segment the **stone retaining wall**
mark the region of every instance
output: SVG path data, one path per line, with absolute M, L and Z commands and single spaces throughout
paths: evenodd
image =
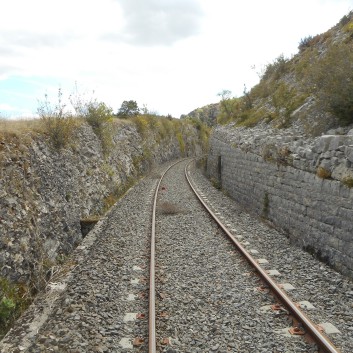
M 245 208 L 266 219 L 286 232 L 293 241 L 342 273 L 353 278 L 353 189 L 346 185 L 353 173 L 351 155 L 352 157 L 353 135 L 337 135 L 324 136 L 313 139 L 306 139 L 290 132 L 255 129 L 240 129 L 220 127 L 214 131 L 210 141 L 210 150 L 207 163 L 208 174 L 220 187 Z M 329 173 L 323 177 L 318 171 L 319 166 Z

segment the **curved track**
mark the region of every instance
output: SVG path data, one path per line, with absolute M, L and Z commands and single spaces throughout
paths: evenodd
M 185 168 L 185 177 L 195 195 L 204 208 L 221 229 L 228 237 L 240 253 L 255 270 L 257 274 L 261 279 L 264 286 L 268 288 L 281 304 L 284 307 L 289 311 L 290 315 L 293 319 L 293 323 L 292 334 L 304 334 L 316 343 L 320 353 L 321 352 L 338 353 L 339 351 L 308 317 L 289 297 L 284 290 L 281 289 L 279 284 L 269 275 L 265 269 L 260 266 L 258 262 L 235 237 L 229 229 L 224 225 L 219 217 L 208 206 L 205 200 L 206 196 L 200 193 L 192 180 L 188 168 L 189 164 Z M 155 282 L 156 278 L 155 274 L 156 260 L 155 258 L 156 254 L 156 215 L 157 211 L 158 195 L 161 184 L 167 172 L 179 162 L 177 162 L 169 167 L 163 174 L 158 183 L 154 197 L 152 217 L 151 252 L 150 267 L 150 281 L 149 304 L 149 353 L 157 353 L 157 347 L 156 338 L 158 334 L 156 330 L 156 287 Z
M 297 332 L 301 331 L 301 326 L 303 326 L 306 331 L 322 352 L 337 353 L 339 352 L 329 339 L 328 339 L 299 307 L 289 297 L 280 287 L 273 278 L 270 277 L 267 273 L 251 255 L 240 243 L 231 232 L 211 210 L 193 185 L 188 170 L 188 164 L 185 168 L 185 176 L 190 186 L 197 198 L 210 215 L 231 240 L 235 246 L 251 265 L 264 282 L 279 300 L 281 304 L 288 309 L 290 313 L 297 321 L 293 328 L 293 332 Z
M 56 352 L 79 353 L 93 352 L 102 353 L 113 352 L 206 353 L 252 352 L 293 353 L 317 353 L 320 342 L 316 336 L 317 344 L 309 343 L 297 335 L 288 335 L 289 326 L 305 315 L 288 313 L 294 304 L 283 304 L 272 308 L 283 289 L 273 280 L 275 268 L 281 271 L 278 275 L 289 297 L 301 305 L 308 302 L 313 308 L 302 306 L 305 313 L 316 323 L 320 323 L 334 343 L 345 353 L 353 352 L 352 323 L 352 308 L 353 288 L 350 282 L 314 259 L 310 255 L 291 245 L 285 236 L 253 218 L 212 185 L 198 170 L 192 169 L 192 178 L 186 173 L 200 197 L 196 198 L 185 178 L 185 165 L 189 162 L 184 160 L 173 166 L 160 177 L 166 166 L 159 167 L 130 190 L 93 229 L 76 249 L 60 272 L 51 281 L 46 292 L 39 295 L 35 301 L 0 344 L 0 352 L 19 353 Z M 260 274 L 270 275 L 265 283 L 250 265 L 261 263 Z M 325 337 L 321 352 L 337 352 Z M 206 211 L 206 206 L 211 210 L 222 225 L 215 222 Z M 244 258 L 234 244 L 251 254 Z M 157 236 L 151 241 L 151 218 L 155 220 L 152 231 Z M 309 332 L 314 323 L 300 323 Z M 276 290 L 272 294 L 267 288 L 274 282 Z M 156 255 L 150 264 L 150 246 Z M 230 241 L 226 231 L 237 241 Z M 293 290 L 288 293 L 288 284 L 292 284 Z M 147 345 L 149 327 L 151 337 Z M 151 273 L 151 286 L 147 279 Z M 326 323 L 332 325 L 328 331 Z M 261 285 L 267 289 L 258 290 Z

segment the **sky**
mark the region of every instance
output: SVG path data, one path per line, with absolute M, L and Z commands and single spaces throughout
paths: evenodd
M 50 102 L 56 104 L 59 88 L 66 100 L 75 90 L 83 99 L 103 101 L 116 112 L 124 100 L 135 100 L 140 107 L 145 106 L 149 111 L 164 115 L 170 114 L 177 118 L 199 107 L 219 101 L 218 93 L 224 90 L 230 90 L 234 96 L 242 96 L 245 85 L 248 90 L 259 81 L 259 75 L 265 66 L 282 54 L 286 57 L 290 57 L 298 52 L 297 47 L 302 38 L 324 32 L 338 23 L 341 18 L 353 9 L 353 0 L 242 0 L 23 0 L 0 0 L 0 116 L 8 118 L 34 116 L 46 94 Z

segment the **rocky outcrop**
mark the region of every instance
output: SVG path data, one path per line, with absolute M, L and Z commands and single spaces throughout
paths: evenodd
M 133 123 L 126 122 L 112 125 L 112 139 L 108 154 L 102 148 L 102 143 L 90 126 L 84 123 L 78 129 L 68 148 L 57 150 L 53 149 L 43 135 L 15 137 L 9 137 L 0 143 L 0 275 L 7 278 L 12 282 L 30 283 L 34 287 L 39 289 L 45 279 L 65 258 L 82 239 L 80 220 L 93 215 L 98 216 L 103 214 L 119 196 L 141 176 L 149 171 L 153 164 L 157 164 L 186 155 L 200 154 L 197 131 L 191 125 L 183 124 L 182 133 L 175 137 L 173 133 L 167 134 L 162 138 L 150 128 L 141 136 Z
M 205 124 L 209 126 L 213 126 L 216 125 L 217 116 L 218 116 L 220 109 L 220 104 L 218 103 L 213 103 L 196 109 L 185 115 L 181 115 L 181 119 L 185 119 L 189 118 L 199 120 Z
M 278 227 L 286 231 L 292 240 L 341 272 L 353 278 L 353 162 L 353 131 L 348 128 L 329 131 L 326 135 L 310 139 L 295 129 L 280 130 L 257 126 L 253 129 L 228 127 L 216 127 L 210 141 L 210 151 L 207 163 L 207 170 L 210 177 L 231 196 L 243 206 L 268 220 Z

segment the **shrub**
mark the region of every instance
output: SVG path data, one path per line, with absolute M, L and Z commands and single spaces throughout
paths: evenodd
M 185 143 L 182 135 L 181 132 L 179 132 L 176 134 L 177 140 L 178 140 L 181 154 L 183 157 L 185 154 Z
M 346 43 L 346 44 L 335 45 L 331 46 L 323 56 L 306 70 L 307 78 L 307 88 L 308 92 L 315 94 L 321 106 L 338 118 L 339 122 L 343 125 L 348 125 L 353 122 L 353 51 L 351 45 Z
M 187 122 L 188 120 L 198 131 L 199 139 L 203 151 L 207 151 L 208 147 L 208 142 L 210 134 L 210 130 L 211 130 L 209 126 L 200 120 L 196 118 L 187 118 Z
M 108 122 L 112 120 L 113 116 L 113 110 L 104 103 L 103 102 L 99 102 L 93 101 L 95 102 L 89 102 L 87 105 L 86 111 L 85 118 L 87 121 L 92 127 L 95 132 L 101 130 L 104 125 Z
M 285 74 L 289 71 L 289 59 L 285 58 L 283 54 L 282 54 L 276 58 L 273 62 L 268 64 L 265 69 L 261 79 L 266 80 L 270 79 L 275 81 L 282 77 Z
M 312 36 L 308 36 L 306 37 L 301 39 L 298 47 L 299 50 L 302 51 L 311 46 L 313 37 Z
M 29 305 L 31 301 L 31 294 L 29 288 L 23 284 L 16 284 L 9 282 L 9 280 L 3 277 L 0 277 L 0 338 L 5 334 L 18 316 L 24 312 L 24 311 Z
M 237 119 L 240 115 L 242 111 L 243 106 L 242 99 L 240 98 L 228 98 L 226 99 L 222 99 L 220 103 L 220 109 L 219 113 L 217 117 L 217 123 L 220 124 L 226 124 Z
M 84 111 L 84 117 L 87 122 L 92 128 L 94 132 L 101 141 L 104 154 L 107 154 L 110 149 L 112 145 L 112 137 L 111 126 L 108 124 L 112 122 L 113 114 L 113 110 L 104 103 L 102 102 L 92 101 L 87 103 Z
M 317 176 L 322 179 L 330 179 L 331 177 L 331 172 L 325 168 L 323 167 L 318 167 L 316 173 Z
M 300 95 L 295 88 L 291 87 L 285 83 L 282 82 L 277 85 L 275 90 L 271 97 L 271 102 L 275 110 L 275 115 L 279 118 L 281 118 L 281 120 L 277 126 L 277 127 L 281 128 L 285 128 L 289 126 L 291 118 L 291 115 L 295 109 L 302 105 L 307 95 Z
M 45 96 L 45 100 L 39 102 L 39 106 L 37 110 L 42 122 L 44 132 L 48 135 L 51 143 L 54 148 L 60 149 L 68 145 L 73 135 L 74 131 L 77 126 L 77 123 L 70 112 L 66 111 L 66 106 L 63 102 L 61 88 L 58 91 L 58 100 L 57 104 L 53 107 L 49 101 L 47 93 Z
M 0 302 L 0 318 L 5 321 L 9 319 L 15 309 L 16 305 L 12 299 L 5 296 L 4 295 L 2 299 Z
M 149 125 L 148 119 L 144 115 L 140 115 L 133 118 L 132 120 L 136 127 L 138 132 L 143 138 L 146 137 Z
M 345 185 L 349 188 L 353 188 L 353 178 L 351 177 L 347 177 L 343 179 L 342 182 Z
M 173 125 L 171 121 L 172 120 L 166 119 L 168 118 L 161 117 L 159 120 L 160 127 L 159 130 L 161 137 L 164 138 L 168 136 L 171 136 L 173 132 Z
M 340 20 L 338 24 L 339 27 L 343 27 L 350 22 L 350 20 L 353 14 L 352 10 L 348 15 L 344 15 Z

